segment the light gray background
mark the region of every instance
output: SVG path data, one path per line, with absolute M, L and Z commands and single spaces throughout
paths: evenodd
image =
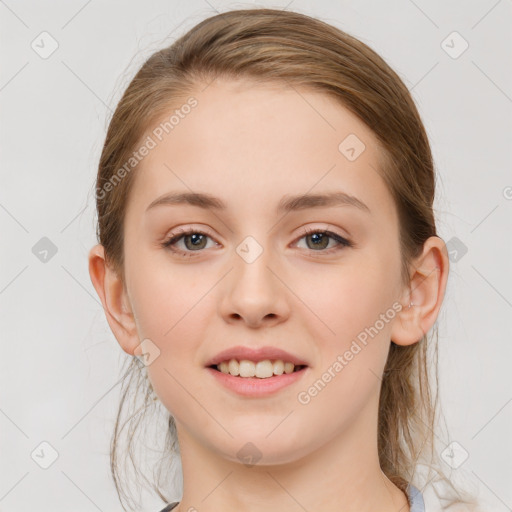
M 72 1 L 37 2 L 0 0 L 0 38 L 1 166 L 0 207 L 1 245 L 0 306 L 2 343 L 0 421 L 0 511 L 121 511 L 109 474 L 108 445 L 118 400 L 120 348 L 108 327 L 87 270 L 87 253 L 95 241 L 93 183 L 108 119 L 130 78 L 148 55 L 213 13 L 257 4 L 212 1 Z M 512 103 L 512 1 L 322 1 L 285 1 L 273 3 L 261 2 L 256 5 L 292 9 L 321 18 L 360 38 L 384 57 L 411 89 L 430 137 L 439 174 L 436 213 L 440 234 L 446 242 L 457 238 L 445 303 L 439 319 L 442 399 L 451 439 L 463 446 L 470 456 L 454 473 L 471 480 L 494 512 L 512 509 L 512 388 L 510 375 L 512 292 L 512 183 L 510 146 Z M 30 45 L 40 43 L 43 30 L 59 43 L 56 51 L 44 60 Z M 32 249 L 45 236 L 56 246 L 58 252 L 43 263 Z M 455 59 L 445 51 L 449 45 L 457 53 L 464 41 L 446 37 L 456 30 L 470 47 Z M 52 455 L 44 440 L 58 452 L 58 459 L 46 470 L 38 465 Z M 147 497 L 145 510 L 158 511 L 161 501 Z

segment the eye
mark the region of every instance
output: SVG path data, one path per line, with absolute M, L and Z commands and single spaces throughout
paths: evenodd
M 331 231 L 312 228 L 304 228 L 303 235 L 299 240 L 306 239 L 306 248 L 318 252 L 329 253 L 338 251 L 345 247 L 352 247 L 353 243 L 345 238 Z M 328 247 L 331 241 L 337 242 L 334 246 Z
M 190 229 L 179 229 L 176 231 L 180 234 L 173 233 L 167 240 L 162 243 L 163 248 L 167 248 L 181 256 L 187 257 L 188 256 L 193 256 L 192 252 L 199 252 L 203 249 L 207 248 L 206 245 L 207 239 L 211 237 L 208 234 L 198 230 L 188 228 Z M 177 249 L 174 247 L 183 241 L 185 249 Z
M 206 233 L 196 229 L 189 228 L 187 229 L 178 229 L 176 233 L 172 233 L 168 239 L 162 243 L 163 247 L 169 249 L 179 256 L 188 257 L 192 257 L 194 252 L 200 252 L 204 249 L 208 248 L 207 243 L 208 238 L 213 239 Z M 329 254 L 340 250 L 345 247 L 353 247 L 353 243 L 345 238 L 331 231 L 312 228 L 305 228 L 302 235 L 298 240 L 306 239 L 306 249 L 316 252 L 320 252 Z M 180 242 L 184 242 L 184 247 L 176 248 Z M 334 246 L 330 243 L 334 241 Z

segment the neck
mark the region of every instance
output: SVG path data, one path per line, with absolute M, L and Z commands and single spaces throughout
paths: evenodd
M 270 510 L 340 512 L 409 512 L 407 496 L 382 473 L 378 460 L 376 418 L 369 421 L 368 413 L 363 412 L 356 423 L 329 439 L 322 434 L 317 448 L 300 456 L 283 463 L 257 463 L 249 467 L 236 458 L 210 449 L 197 441 L 189 430 L 177 422 L 183 473 L 183 497 L 175 512 L 186 512 L 199 510 L 203 512 L 237 512 L 241 510 L 248 512 L 266 512 Z M 245 445 L 245 440 L 234 444 L 238 447 Z M 367 411 L 376 410 L 372 405 Z M 374 443 L 367 441 L 375 439 Z

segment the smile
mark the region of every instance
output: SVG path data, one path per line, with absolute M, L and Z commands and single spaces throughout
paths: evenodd
M 214 380 L 214 382 L 219 384 L 226 389 L 238 395 L 249 397 L 265 397 L 275 393 L 284 388 L 290 386 L 304 377 L 311 369 L 306 366 L 295 366 L 290 373 L 272 374 L 271 376 L 266 377 L 233 375 L 228 371 L 222 371 L 213 366 L 205 367 Z M 256 372 L 256 368 L 259 363 L 248 361 Z M 244 375 L 244 360 L 241 360 L 240 365 Z M 264 361 L 260 361 L 265 363 L 267 375 L 269 371 L 269 365 Z M 229 364 L 235 365 L 230 360 Z M 278 361 L 278 371 L 280 366 Z M 275 361 L 272 365 L 273 370 Z M 222 363 L 217 366 L 221 367 Z
M 233 358 L 228 361 L 223 361 L 217 365 L 213 365 L 209 368 L 215 368 L 222 373 L 243 378 L 249 378 L 254 377 L 264 379 L 285 374 L 290 374 L 300 370 L 306 366 L 302 365 L 295 365 L 290 362 L 286 362 L 279 360 L 272 361 L 268 359 L 256 362 L 244 359 L 239 361 Z

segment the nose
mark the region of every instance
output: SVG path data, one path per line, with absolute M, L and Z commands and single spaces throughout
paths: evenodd
M 253 328 L 276 325 L 285 321 L 290 315 L 289 293 L 278 265 L 276 259 L 272 257 L 270 250 L 264 249 L 262 253 L 253 261 L 234 251 L 233 258 L 233 269 L 228 275 L 224 285 L 223 296 L 220 302 L 220 313 L 226 322 L 234 324 L 243 323 L 247 326 Z

